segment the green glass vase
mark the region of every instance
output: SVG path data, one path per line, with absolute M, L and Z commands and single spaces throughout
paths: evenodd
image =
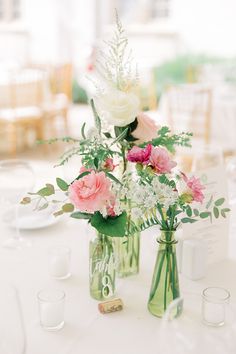
M 115 277 L 116 277 L 114 252 L 112 239 L 108 236 L 98 233 L 95 239 L 90 241 L 89 252 L 89 271 L 90 293 L 91 297 L 97 300 L 105 300 L 113 296 L 115 291 Z
M 169 304 L 176 298 L 180 297 L 180 293 L 178 273 L 176 253 L 176 248 L 175 231 L 162 231 L 161 236 L 158 240 L 159 245 L 155 267 L 153 275 L 150 293 L 148 303 L 148 309 L 150 313 L 158 317 L 162 317 L 164 314 Z M 182 305 L 178 305 L 174 310 L 176 312 L 171 314 L 174 318 L 181 314 L 182 310 Z
M 125 236 L 121 238 L 115 238 L 115 250 L 116 264 L 116 268 L 117 276 L 121 278 L 137 274 L 139 271 L 139 265 L 140 243 L 140 232 L 136 232 L 129 235 L 130 236 Z

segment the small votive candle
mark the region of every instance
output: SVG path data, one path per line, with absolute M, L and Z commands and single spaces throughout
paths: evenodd
M 209 287 L 204 290 L 202 296 L 202 317 L 203 323 L 207 324 L 205 325 L 215 326 L 217 327 L 225 324 L 226 310 L 228 303 L 229 305 L 230 294 L 227 290 L 219 287 Z
M 40 323 L 43 329 L 50 331 L 56 331 L 61 329 L 64 325 L 64 317 L 65 297 L 65 293 L 60 290 L 41 290 L 37 295 L 39 307 L 39 311 Z
M 52 248 L 49 250 L 49 272 L 52 277 L 56 279 L 65 279 L 69 277 L 70 277 L 71 273 L 70 272 L 70 263 L 71 251 L 69 247 L 61 246 L 57 246 Z

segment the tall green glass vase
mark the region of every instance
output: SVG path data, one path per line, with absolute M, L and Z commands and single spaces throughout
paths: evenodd
M 180 293 L 178 273 L 176 253 L 176 246 L 175 231 L 162 231 L 161 236 L 158 240 L 159 245 L 157 257 L 154 271 L 153 275 L 151 288 L 148 303 L 148 309 L 150 313 L 158 317 L 162 317 L 164 314 L 169 304 L 176 298 L 180 297 Z M 177 306 L 172 314 L 173 317 L 176 317 L 181 314 L 182 310 L 182 306 Z
M 124 198 L 124 207 L 127 213 L 127 236 L 114 238 L 114 243 L 116 262 L 116 271 L 118 277 L 123 278 L 132 275 L 138 274 L 139 270 L 140 244 L 140 232 L 133 231 L 133 227 L 134 223 L 132 219 L 131 212 L 131 206 L 129 201 Z M 133 165 L 128 162 L 125 157 L 126 153 L 124 151 L 124 157 L 123 162 L 119 163 L 119 168 L 118 175 L 120 180 L 125 181 L 126 175 L 130 173 L 134 174 Z M 126 181 L 125 183 L 127 188 L 130 189 Z
M 127 236 L 120 238 L 116 238 L 115 241 L 116 268 L 117 276 L 121 278 L 137 274 L 139 271 L 139 265 L 140 243 L 140 232 L 135 232 Z
M 94 299 L 99 300 L 105 300 L 113 296 L 115 291 L 115 277 L 116 277 L 114 252 L 112 239 L 108 236 L 98 233 L 95 239 L 90 241 L 89 254 L 89 268 L 90 294 Z

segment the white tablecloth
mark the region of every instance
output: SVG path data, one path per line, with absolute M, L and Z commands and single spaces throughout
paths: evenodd
M 89 297 L 88 270 L 88 236 L 86 222 L 63 218 L 56 224 L 44 229 L 29 231 L 22 231 L 23 236 L 32 242 L 32 247 L 19 251 L 0 248 L 0 285 L 3 292 L 5 283 L 13 284 L 18 290 L 26 331 L 27 344 L 25 354 L 92 354 L 96 353 L 111 354 L 132 354 L 161 353 L 169 354 L 167 347 L 163 350 L 159 337 L 161 329 L 161 320 L 151 315 L 147 309 L 147 303 L 156 254 L 155 230 L 143 233 L 141 241 L 140 274 L 124 279 L 117 279 L 116 296 L 122 298 L 125 306 L 123 311 L 106 315 L 99 314 L 97 306 L 98 302 Z M 236 247 L 236 233 L 231 231 L 229 258 L 209 268 L 207 275 L 204 279 L 197 281 L 192 281 L 180 276 L 181 289 L 186 301 L 183 315 L 177 322 L 185 327 L 186 351 L 175 345 L 173 333 L 177 333 L 177 337 L 182 335 L 174 331 L 170 322 L 165 333 L 169 333 L 165 345 L 174 344 L 174 348 L 171 353 L 176 354 L 195 353 L 196 345 L 200 348 L 202 354 L 232 354 L 236 352 L 235 347 L 232 352 L 228 349 L 227 345 L 235 345 L 234 319 L 231 319 L 227 325 L 221 328 L 210 328 L 201 324 L 200 307 L 202 290 L 209 286 L 223 286 L 231 292 L 231 302 L 234 310 L 236 302 Z M 65 328 L 55 333 L 45 331 L 39 326 L 38 306 L 36 297 L 38 290 L 50 287 L 62 289 L 66 292 Z M 54 280 L 50 276 L 48 270 L 48 249 L 53 246 L 62 244 L 68 246 L 72 249 L 71 278 L 63 281 Z M 1 222 L 0 226 L 1 242 L 14 232 Z M 42 169 L 42 165 L 38 165 L 39 177 L 47 180 Z M 13 331 L 8 333 L 13 343 L 18 340 Z M 0 315 L 0 320 L 9 325 L 9 319 Z M 208 345 L 202 336 L 210 333 Z M 227 339 L 222 348 L 221 336 Z M 0 352 L 0 354 L 19 354 L 15 352 Z

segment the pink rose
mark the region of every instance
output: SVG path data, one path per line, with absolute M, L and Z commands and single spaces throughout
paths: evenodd
M 69 197 L 72 202 L 75 206 L 77 208 L 81 211 L 92 213 L 101 210 L 106 204 L 109 199 L 111 194 L 110 189 L 111 184 L 109 179 L 106 176 L 104 172 L 95 173 L 93 170 L 91 173 L 85 176 L 80 179 L 73 182 L 69 188 Z
M 170 173 L 172 168 L 176 166 L 177 165 L 176 162 L 172 161 L 168 153 L 165 149 L 158 147 L 154 148 L 153 148 L 151 152 L 150 161 L 151 166 L 153 167 L 156 173 L 161 174 Z
M 112 158 L 107 158 L 104 163 L 102 167 L 107 171 L 113 171 L 117 165 L 115 165 Z
M 205 189 L 205 186 L 202 185 L 199 178 L 197 178 L 193 176 L 190 178 L 188 178 L 183 172 L 182 174 L 183 180 L 184 180 L 188 188 L 188 191 L 185 192 L 185 194 L 189 192 L 189 193 L 192 197 L 192 201 L 194 201 L 202 203 L 204 199 L 204 195 L 202 191 L 203 190 Z
M 138 144 L 139 144 L 150 141 L 157 136 L 157 132 L 159 128 L 156 124 L 155 121 L 145 114 L 144 113 L 140 113 L 137 117 L 138 124 L 135 130 L 132 132 L 132 136 L 137 139 L 139 139 L 134 142 Z
M 141 148 L 136 146 L 132 147 L 132 149 L 128 152 L 127 156 L 127 160 L 133 162 L 141 163 L 144 164 L 148 164 L 152 149 L 152 145 L 150 144 L 148 144 L 145 148 Z

